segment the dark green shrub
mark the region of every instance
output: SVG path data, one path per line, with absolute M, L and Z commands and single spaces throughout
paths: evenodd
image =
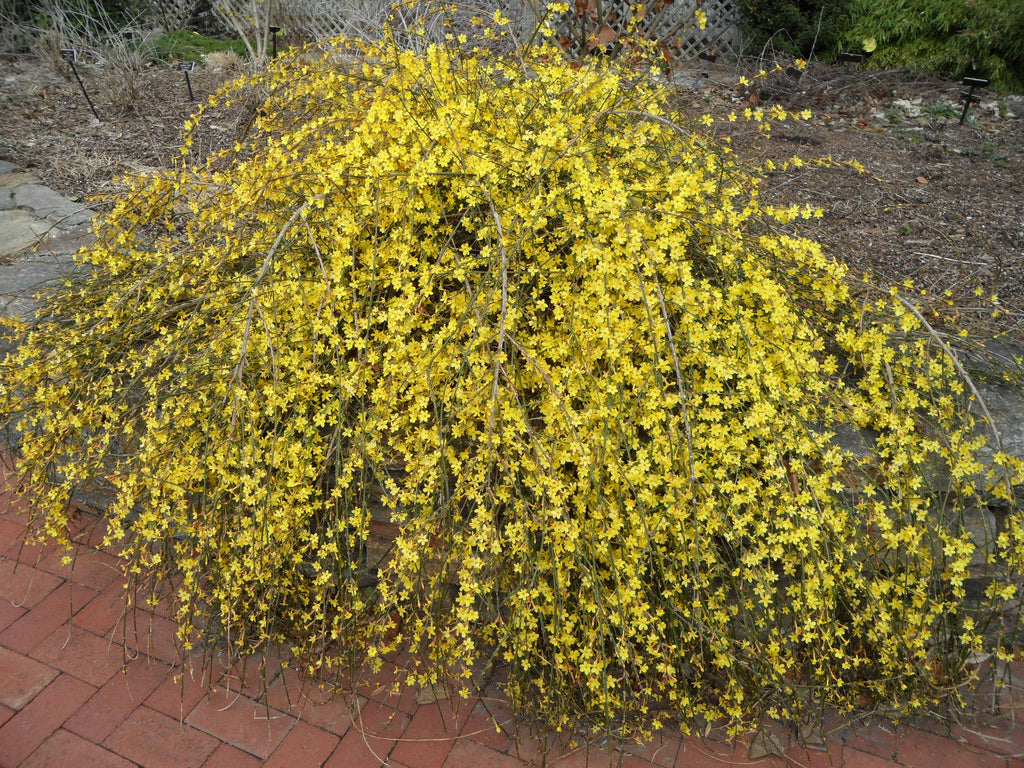
M 743 0 L 740 4 L 742 28 L 746 53 L 756 55 L 767 49 L 807 58 L 813 55 L 820 59 L 830 60 L 838 50 L 840 32 L 850 0 L 798 0 L 779 2 L 772 0 Z
M 160 59 L 198 60 L 211 52 L 231 50 L 243 57 L 247 55 L 244 43 L 239 40 L 223 40 L 207 37 L 196 32 L 187 30 L 175 30 L 163 34 L 153 42 L 155 56 Z
M 865 38 L 874 38 L 878 45 L 870 64 L 878 68 L 909 66 L 938 72 L 955 77 L 973 73 L 990 79 L 995 90 L 1007 92 L 1024 88 L 1024 5 L 1018 0 L 904 0 L 895 4 L 878 0 L 852 0 L 842 35 L 843 43 L 859 47 Z

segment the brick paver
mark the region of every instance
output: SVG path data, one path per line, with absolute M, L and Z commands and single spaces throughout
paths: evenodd
M 102 744 L 110 750 L 145 768 L 199 768 L 221 743 L 218 739 L 166 715 L 144 706 L 133 711 L 125 721 L 119 725 Z
M 457 709 L 453 709 L 448 701 L 441 701 L 434 704 L 425 704 L 420 706 L 405 729 L 391 756 L 395 761 L 419 768 L 441 768 L 453 746 L 468 712 L 468 707 L 463 707 L 461 712 Z
M 29 702 L 55 678 L 59 675 L 59 671 L 16 652 L 0 647 L 0 703 L 14 710 L 19 710 Z
M 174 669 L 167 664 L 138 657 L 125 666 L 65 722 L 64 728 L 99 744 L 158 687 L 173 675 Z
M 208 679 L 202 670 L 193 669 L 185 670 L 177 669 L 174 675 L 164 680 L 145 702 L 148 707 L 179 720 L 184 720 L 192 710 L 208 693 Z
M 201 768 L 259 768 L 264 764 L 261 759 L 223 742 L 203 764 Z
M 546 765 L 557 768 L 707 768 L 736 765 L 866 768 L 1024 768 L 1024 664 L 1012 666 L 1013 684 L 990 698 L 1002 711 L 948 727 L 931 722 L 897 728 L 883 720 L 869 719 L 852 726 L 830 725 L 824 750 L 786 743 L 786 755 L 750 760 L 746 743 L 684 738 L 666 729 L 648 744 L 622 743 L 565 746 L 516 726 L 500 690 L 491 684 L 484 699 L 444 699 L 391 688 L 403 665 L 396 662 L 344 689 L 310 681 L 272 656 L 263 671 L 255 664 L 225 670 L 216 652 L 182 669 L 168 605 L 126 615 L 122 582 L 114 555 L 93 549 L 102 539 L 102 526 L 87 514 L 74 521 L 78 561 L 73 569 L 64 564 L 56 547 L 21 545 L 27 518 L 16 505 L 0 509 L 0 768 L 260 768 L 500 768 Z
M 263 768 L 319 768 L 324 764 L 340 743 L 339 736 L 304 722 L 297 722 L 266 763 Z
M 0 728 L 0 764 L 5 768 L 15 768 L 54 733 L 73 712 L 95 692 L 95 688 L 69 675 L 61 674 Z
M 126 611 L 125 592 L 123 583 L 121 579 L 116 579 L 97 595 L 73 617 L 73 624 L 100 636 L 108 636 L 116 642 L 121 638 L 114 638 L 114 629 L 121 623 Z
M 27 613 L 27 609 L 16 605 L 7 600 L 0 599 L 0 634 L 8 627 Z
M 952 749 L 953 744 L 949 739 L 924 730 L 914 729 L 902 735 L 897 745 L 897 758 L 899 763 L 910 768 L 962 768 L 968 764 L 976 768 L 1006 768 L 1006 757 L 974 750 L 969 746 Z
M 473 741 L 460 741 L 455 744 L 444 763 L 443 768 L 522 768 L 523 763 L 514 757 L 508 755 Z
M 71 768 L 133 768 L 132 763 L 88 740 L 62 729 L 55 732 L 21 764 L 19 768 L 55 768 L 59 766 L 67 766 Z
M 186 723 L 242 750 L 265 759 L 276 749 L 295 722 L 294 718 L 255 702 L 238 694 L 228 691 L 228 700 L 222 695 L 203 698 L 185 719 Z
M 275 684 L 271 686 L 267 692 L 267 701 L 270 706 L 299 718 L 306 722 L 324 729 L 340 737 L 344 736 L 352 724 L 354 704 L 350 695 L 342 691 L 335 691 L 328 687 L 304 681 L 297 670 L 290 668 L 283 671 Z
M 0 634 L 0 645 L 28 655 L 41 643 L 68 621 L 71 616 L 89 602 L 96 594 L 94 590 L 64 581 L 24 615 L 12 624 Z
M 76 544 L 72 548 L 70 553 L 59 551 L 50 552 L 33 564 L 38 569 L 81 585 L 89 587 L 99 592 L 121 577 L 119 562 L 116 558 L 109 554 Z M 65 565 L 63 561 L 66 553 L 72 556 L 72 561 Z
M 98 636 L 66 622 L 32 650 L 31 656 L 48 665 L 68 673 L 97 687 L 102 687 L 124 667 L 124 653 L 123 649 Z
M 0 600 L 6 600 L 21 608 L 31 609 L 64 582 L 61 578 L 10 558 L 0 559 Z
M 373 701 L 365 701 L 357 705 L 352 727 L 347 731 L 340 744 L 325 765 L 331 768 L 348 768 L 352 766 L 375 766 L 386 762 L 392 751 L 397 745 L 411 718 L 404 713 L 392 709 Z

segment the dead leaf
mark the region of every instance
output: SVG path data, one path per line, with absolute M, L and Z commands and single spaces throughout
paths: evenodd
M 922 176 L 918 176 L 917 178 L 916 176 L 916 181 L 921 184 L 925 184 L 928 183 L 928 179 Z
M 600 46 L 608 45 L 616 39 L 619 35 L 609 26 L 605 24 L 597 33 L 590 36 L 588 40 L 588 48 L 592 50 Z
M 431 704 L 449 699 L 449 690 L 445 686 L 438 684 L 434 684 L 420 688 L 416 694 L 416 703 L 422 705 Z
M 754 738 L 751 743 L 748 749 L 748 756 L 750 760 L 758 760 L 764 757 L 771 756 L 783 756 L 785 753 L 785 749 L 777 735 L 764 728 L 762 728 Z

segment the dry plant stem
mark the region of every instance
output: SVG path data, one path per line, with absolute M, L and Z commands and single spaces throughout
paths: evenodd
M 254 312 L 258 309 L 258 300 L 257 291 L 270 268 L 276 253 L 288 232 L 294 224 L 297 219 L 303 215 L 310 203 L 306 202 L 297 209 L 293 213 L 278 233 L 262 264 L 260 271 L 254 281 L 250 290 L 252 295 L 248 306 L 246 318 L 243 328 L 242 343 L 237 363 L 232 373 L 231 382 L 236 384 L 242 381 L 251 333 L 251 329 Z M 237 410 L 237 396 L 231 419 L 231 432 L 235 429 Z M 259 310 L 269 337 L 269 330 L 266 319 Z
M 490 212 L 496 226 L 501 262 L 500 276 L 501 280 L 501 297 L 499 327 L 492 385 L 492 406 L 489 423 L 489 439 L 493 441 L 493 434 L 499 406 L 499 387 L 500 375 L 503 370 L 502 355 L 504 351 L 508 305 L 508 257 L 501 220 L 492 197 L 485 191 L 490 208 Z
M 933 338 L 954 366 L 960 376 L 968 386 L 983 412 L 987 424 L 994 437 L 997 449 L 1001 454 L 1004 450 L 1001 437 L 984 399 L 968 373 L 962 365 L 953 350 L 948 346 L 935 329 L 915 306 L 901 296 L 896 294 L 895 298 L 902 304 L 914 315 Z
M 654 283 L 659 303 L 660 312 L 666 331 L 666 336 L 673 361 L 678 392 L 684 420 L 685 437 L 687 443 L 688 465 L 691 483 L 696 483 L 697 479 L 694 463 L 692 429 L 685 391 L 683 387 L 683 379 L 675 343 L 675 337 L 671 321 L 660 284 L 655 274 Z M 643 285 L 643 281 L 638 262 L 636 268 L 637 278 Z M 643 297 L 648 316 L 650 316 L 650 309 L 647 305 L 646 292 L 644 290 Z

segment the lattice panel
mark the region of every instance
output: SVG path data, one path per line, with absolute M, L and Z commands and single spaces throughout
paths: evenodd
M 647 39 L 663 42 L 676 57 L 693 58 L 705 53 L 735 54 L 739 45 L 738 20 L 738 8 L 734 0 L 648 0 L 646 9 L 637 24 L 638 31 Z M 587 39 L 591 50 L 598 50 L 611 44 L 628 29 L 634 13 L 640 5 L 636 0 L 631 5 L 629 0 L 604 0 L 600 6 L 603 15 L 599 18 L 597 0 L 573 0 L 573 8 L 556 22 L 555 26 L 565 46 L 574 54 L 580 54 L 580 39 Z M 707 20 L 706 29 L 699 29 L 694 14 L 698 7 L 705 13 Z
M 276 15 L 274 22 L 306 39 L 318 40 L 351 33 L 353 24 L 360 22 L 369 23 L 377 21 L 384 3 L 380 2 L 361 2 L 354 0 L 344 3 L 328 0 L 294 0 L 281 4 Z
M 387 4 L 382 0 L 352 0 L 345 2 L 330 0 L 217 0 L 213 5 L 214 14 L 228 27 L 240 22 L 254 31 L 266 24 L 280 26 L 305 38 L 321 39 L 345 33 L 351 33 L 353 24 L 364 16 L 364 7 L 381 8 Z
M 152 0 L 151 7 L 155 8 L 160 19 L 171 30 L 184 28 L 189 21 L 198 3 L 198 0 Z
M 416 19 L 431 6 L 405 3 L 400 9 L 392 9 L 392 0 L 216 0 L 213 11 L 224 21 L 230 13 L 237 18 L 266 19 L 306 39 L 324 39 L 343 34 L 369 38 L 378 38 L 386 24 L 394 25 L 398 33 L 413 26 Z M 704 53 L 737 53 L 739 38 L 737 27 L 738 8 L 734 0 L 647 0 L 648 10 L 637 25 L 645 37 L 665 43 L 676 57 L 693 58 Z M 602 46 L 611 43 L 628 28 L 634 9 L 628 0 L 603 0 L 601 6 L 603 18 L 597 19 L 597 0 L 572 0 L 586 8 L 586 37 L 594 33 Z M 506 16 L 515 19 L 521 35 L 528 35 L 532 15 L 528 0 L 477 0 L 465 13 L 489 15 L 499 7 Z M 556 22 L 555 26 L 571 53 L 577 54 L 581 19 L 571 11 Z M 694 13 L 699 6 L 707 17 L 706 29 L 697 28 Z M 156 0 L 169 5 L 185 5 L 189 0 Z

